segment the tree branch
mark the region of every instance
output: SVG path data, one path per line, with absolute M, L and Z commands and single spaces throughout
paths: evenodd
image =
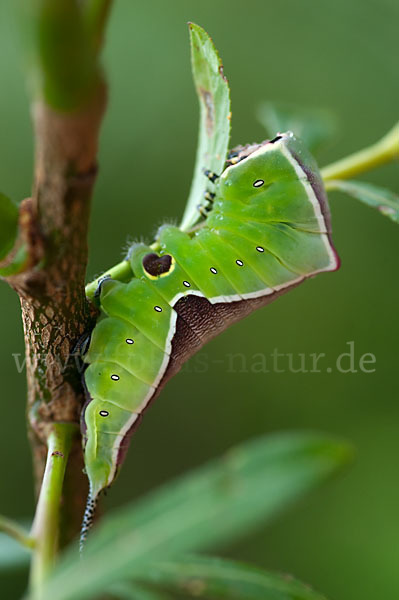
M 36 141 L 35 183 L 33 197 L 23 205 L 23 210 L 30 212 L 25 224 L 25 237 L 28 242 L 29 268 L 9 278 L 10 283 L 20 296 L 25 335 L 28 388 L 28 415 L 35 455 L 37 481 L 41 480 L 45 452 L 42 446 L 46 441 L 53 422 L 62 421 L 78 422 L 82 396 L 80 377 L 73 355 L 76 342 L 89 326 L 92 315 L 84 293 L 85 272 L 87 261 L 87 233 L 91 195 L 96 175 L 96 156 L 98 131 L 105 104 L 104 86 L 99 86 L 96 94 L 86 107 L 74 113 L 58 113 L 40 101 L 36 103 L 33 110 Z
M 76 344 L 83 333 L 91 328 L 96 312 L 87 301 L 84 288 L 87 259 L 87 236 L 91 198 L 97 171 L 96 160 L 99 130 L 106 104 L 106 89 L 98 56 L 110 0 L 96 1 L 98 18 L 87 21 L 86 4 L 72 0 L 34 0 L 28 7 L 34 42 L 33 52 L 36 59 L 36 93 L 32 108 L 35 142 L 35 165 L 32 197 L 20 204 L 18 234 L 13 248 L 0 264 L 0 273 L 16 291 L 20 297 L 25 336 L 28 395 L 28 420 L 37 492 L 44 473 L 47 442 L 54 430 L 54 423 L 78 423 L 83 399 L 80 369 L 74 355 Z M 61 532 L 61 543 L 67 542 L 79 529 L 87 491 L 87 482 L 83 472 L 83 461 L 80 438 L 73 439 L 64 492 L 68 496 L 63 505 L 70 516 L 68 527 Z

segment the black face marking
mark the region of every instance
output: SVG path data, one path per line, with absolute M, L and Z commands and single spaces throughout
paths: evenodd
M 109 416 L 109 412 L 105 410 L 101 410 L 100 412 L 99 410 L 99 415 L 103 417 L 105 417 Z
M 128 338 L 124 341 L 126 341 L 126 343 L 130 345 L 134 344 L 134 340 L 130 338 Z
M 260 179 L 256 180 L 253 184 L 253 187 L 258 188 L 263 186 L 264 184 L 264 180 Z
M 183 281 L 183 285 L 186 287 L 190 287 L 192 285 L 187 281 Z
M 274 143 L 280 140 L 281 138 L 282 140 L 282 136 L 281 135 L 277 135 L 274 139 L 270 140 L 269 144 L 270 143 Z
M 157 312 L 162 312 L 162 308 L 159 306 L 154 306 L 154 310 Z
M 244 263 L 240 260 L 238 259 L 237 258 L 236 263 L 238 266 L 243 266 Z
M 211 273 L 216 274 L 217 274 L 217 269 L 213 267 L 210 268 Z
M 257 246 L 256 249 L 257 251 L 262 253 L 263 251 L 264 253 L 264 248 L 260 246 Z
M 172 261 L 172 257 L 167 254 L 160 256 L 154 253 L 149 253 L 143 257 L 142 262 L 145 271 L 149 274 L 153 276 L 158 276 L 169 271 L 171 267 Z
M 111 378 L 113 381 L 117 381 L 121 378 L 116 374 L 112 374 L 111 377 Z

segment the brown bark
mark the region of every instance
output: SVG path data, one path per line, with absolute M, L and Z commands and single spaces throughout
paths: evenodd
M 38 101 L 33 108 L 36 148 L 33 196 L 22 203 L 20 217 L 20 237 L 28 247 L 29 262 L 24 272 L 9 278 L 9 282 L 20 296 L 25 335 L 28 394 L 28 419 L 32 446 L 36 487 L 40 486 L 46 454 L 45 445 L 52 423 L 63 421 L 78 423 L 83 397 L 80 369 L 73 352 L 81 335 L 92 326 L 94 314 L 85 297 L 84 287 L 87 258 L 87 235 L 91 197 L 97 170 L 96 159 L 99 129 L 106 102 L 105 84 L 99 84 L 95 93 L 85 107 L 73 113 L 58 112 Z M 80 439 L 77 435 L 67 470 L 65 493 L 71 496 L 65 504 L 73 517 L 72 530 L 76 530 L 77 525 L 80 521 L 87 490 L 86 478 L 82 474 L 83 465 Z

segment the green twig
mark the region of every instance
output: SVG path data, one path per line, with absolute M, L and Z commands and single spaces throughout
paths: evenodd
M 133 275 L 130 263 L 127 259 L 125 259 L 109 269 L 102 275 L 86 285 L 85 291 L 88 298 L 92 300 L 99 284 L 99 283 L 103 278 L 110 277 L 115 280 L 123 282 L 127 282 L 131 279 Z M 158 242 L 155 242 L 149 246 L 156 252 L 161 248 Z
M 34 548 L 35 544 L 34 538 L 29 535 L 25 529 L 21 527 L 18 523 L 4 516 L 0 515 L 0 531 L 6 534 L 14 539 L 21 545 L 29 549 Z
M 335 179 L 349 179 L 359 174 L 395 160 L 399 160 L 399 123 L 397 123 L 380 141 L 362 150 L 323 168 L 321 174 L 325 182 Z M 326 187 L 328 188 L 328 182 Z
M 132 270 L 130 264 L 126 259 L 109 269 L 103 274 L 88 284 L 87 284 L 85 289 L 86 295 L 90 300 L 92 300 L 99 284 L 102 279 L 106 277 L 110 277 L 115 280 L 124 282 L 130 280 L 132 276 Z
M 30 582 L 33 598 L 39 599 L 44 581 L 54 564 L 58 546 L 59 518 L 60 506 L 64 476 L 72 439 L 77 430 L 76 424 L 67 423 L 56 423 L 48 439 L 48 449 L 46 465 L 31 535 L 35 541 L 35 547 L 32 560 Z

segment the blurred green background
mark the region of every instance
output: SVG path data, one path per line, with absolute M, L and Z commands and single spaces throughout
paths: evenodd
M 399 231 L 395 224 L 353 200 L 335 193 L 331 198 L 335 242 L 343 263 L 340 272 L 319 276 L 233 328 L 207 346 L 165 390 L 135 436 L 127 462 L 106 503 L 115 507 L 221 452 L 233 444 L 268 431 L 303 428 L 327 431 L 352 441 L 357 450 L 356 462 L 345 474 L 280 517 L 271 528 L 257 531 L 223 553 L 280 571 L 292 573 L 336 600 L 372 600 L 399 596 L 399 435 L 398 371 Z M 190 72 L 187 20 L 199 23 L 211 34 L 221 54 L 232 91 L 233 121 L 232 144 L 260 141 L 267 136 L 255 116 L 262 100 L 287 101 L 303 106 L 329 108 L 339 117 L 338 134 L 318 157 L 321 166 L 379 139 L 399 118 L 398 38 L 399 6 L 395 0 L 248 1 L 244 3 L 204 0 L 147 1 L 116 0 L 108 33 L 104 59 L 110 87 L 109 106 L 101 135 L 100 173 L 95 193 L 91 225 L 89 279 L 120 259 L 127 240 L 150 239 L 159 224 L 181 217 L 190 185 L 197 137 L 198 109 Z M 25 426 L 25 375 L 17 372 L 14 356 L 24 352 L 18 297 L 4 284 L 0 286 L 2 344 L 0 350 L 3 414 L 0 424 L 1 513 L 18 518 L 33 515 L 31 461 Z M 27 86 L 26 49 L 11 2 L 0 4 L 0 190 L 18 200 L 30 194 L 33 149 Z M 293 354 L 297 366 L 300 354 L 327 353 L 322 373 L 252 373 L 253 354 L 269 356 L 273 350 Z M 348 350 L 348 341 L 354 341 L 356 361 L 366 352 L 376 356 L 375 373 L 339 373 L 333 365 L 338 355 Z M 0 574 L 3 598 L 19 598 L 25 585 L 25 573 Z M 397 164 L 365 176 L 369 181 L 399 190 Z M 241 353 L 247 368 L 240 368 L 241 358 L 231 363 L 231 353 Z

